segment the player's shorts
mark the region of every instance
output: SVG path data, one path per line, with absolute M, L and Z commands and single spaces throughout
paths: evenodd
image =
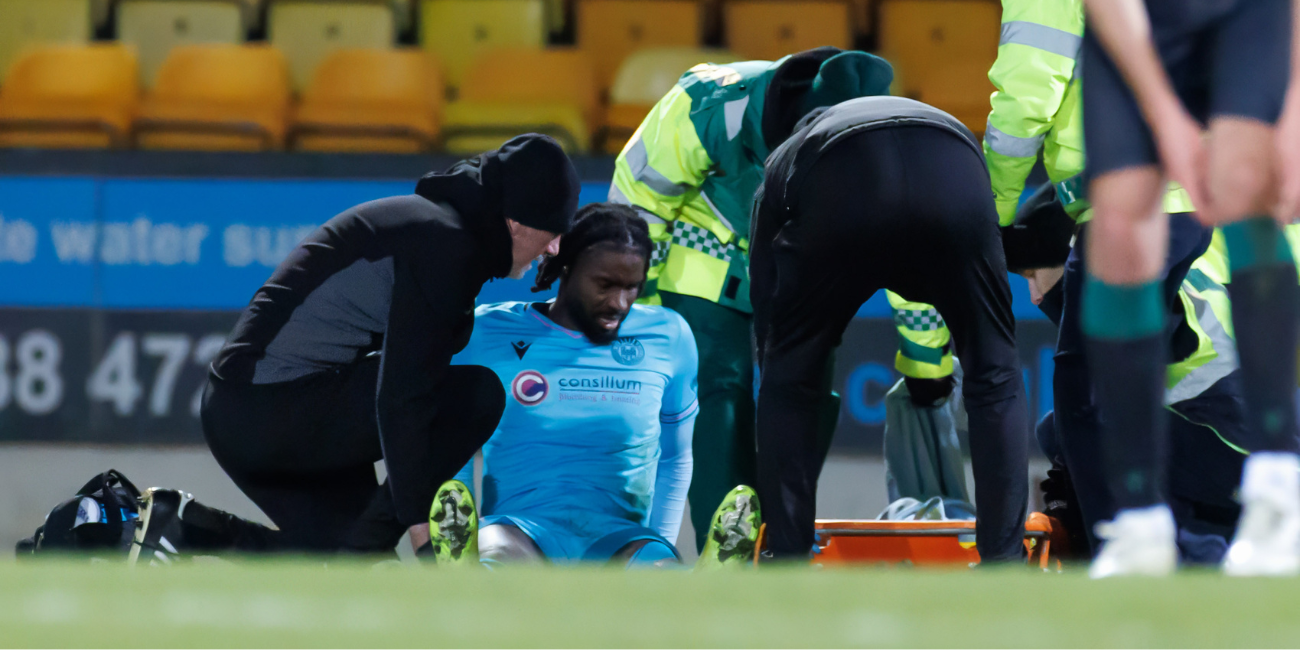
M 563 522 L 536 515 L 493 515 L 482 518 L 481 527 L 493 525 L 513 525 L 531 538 L 549 561 L 559 564 L 582 562 L 609 562 L 621 549 L 634 542 L 644 540 L 661 543 L 680 560 L 674 545 L 651 529 L 612 517 L 600 527 L 602 534 L 595 536 L 574 530 Z M 590 528 L 593 522 L 585 521 L 582 528 Z
M 1204 123 L 1219 116 L 1242 117 L 1272 124 L 1279 118 L 1289 78 L 1291 29 L 1291 0 L 1145 0 L 1158 52 L 1175 90 L 1192 116 Z M 1129 87 L 1093 33 L 1085 34 L 1082 55 L 1083 114 L 1087 162 L 1086 179 L 1125 168 L 1158 164 L 1158 156 L 1151 132 Z

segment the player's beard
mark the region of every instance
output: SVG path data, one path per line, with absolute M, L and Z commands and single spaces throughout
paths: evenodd
M 577 321 L 584 336 L 593 343 L 599 345 L 607 344 L 617 339 L 621 329 L 621 325 L 628 313 L 618 314 L 594 314 L 583 312 L 570 314 Z M 601 325 L 599 321 L 601 317 L 618 318 L 619 322 L 617 328 L 609 329 Z

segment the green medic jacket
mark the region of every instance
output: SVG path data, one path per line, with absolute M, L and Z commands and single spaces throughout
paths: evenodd
M 701 64 L 684 73 L 675 87 L 656 104 L 617 158 L 609 201 L 635 206 L 647 220 L 656 246 L 643 302 L 658 302 L 657 290 L 698 297 L 750 314 L 747 237 L 753 197 L 762 180 L 764 161 L 769 152 L 763 137 L 762 116 L 767 87 L 780 62 L 752 61 L 723 65 Z

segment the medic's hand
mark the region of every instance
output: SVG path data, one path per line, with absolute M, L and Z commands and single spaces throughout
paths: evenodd
M 1215 222 L 1214 211 L 1206 187 L 1207 155 L 1203 140 L 1204 130 L 1179 103 L 1159 112 L 1152 125 L 1157 147 L 1165 175 L 1172 180 L 1178 182 L 1188 193 L 1196 209 L 1196 214 L 1202 222 L 1211 225 Z

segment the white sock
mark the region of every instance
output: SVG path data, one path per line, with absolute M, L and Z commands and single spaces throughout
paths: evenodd
M 1243 472 L 1242 489 L 1242 499 L 1269 498 L 1283 499 L 1287 503 L 1294 503 L 1300 506 L 1300 457 L 1293 453 L 1281 452 L 1255 452 L 1246 459 Z

